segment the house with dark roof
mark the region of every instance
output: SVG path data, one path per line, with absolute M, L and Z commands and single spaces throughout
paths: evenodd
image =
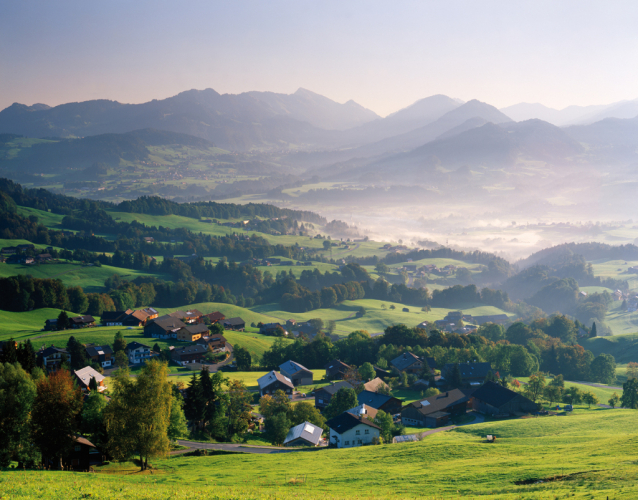
M 297 362 L 289 360 L 279 366 L 281 374 L 289 378 L 292 382 L 294 386 L 303 385 L 309 385 L 313 384 L 313 372 Z
M 144 363 L 152 357 L 151 351 L 149 346 L 136 342 L 130 342 L 125 349 L 125 353 L 126 353 L 129 359 L 130 363 L 135 364 L 139 364 Z
M 129 309 L 125 311 L 104 311 L 101 316 L 101 323 L 105 326 L 123 326 L 123 319 L 133 312 L 133 310 Z
M 326 378 L 330 380 L 339 380 L 343 379 L 347 371 L 350 370 L 350 366 L 344 363 L 339 360 L 335 359 L 325 365 L 324 368 L 326 371 Z
M 189 324 L 177 331 L 176 335 L 176 339 L 180 341 L 190 342 L 194 342 L 200 339 L 204 335 L 209 333 L 208 327 L 202 323 L 196 323 L 194 324 Z
M 144 326 L 150 316 L 143 310 L 135 310 L 128 315 L 122 319 L 122 326 L 128 326 L 137 327 Z
M 92 362 L 99 363 L 103 368 L 107 368 L 111 366 L 113 362 L 112 358 L 113 356 L 113 352 L 110 346 L 106 345 L 102 346 L 90 346 L 85 349 L 87 356 Z
M 345 381 L 340 381 L 332 384 L 331 385 L 325 386 L 315 391 L 315 408 L 322 410 L 327 407 L 330 402 L 331 398 L 342 388 L 349 389 L 355 389 L 349 382 Z
M 473 409 L 481 413 L 492 415 L 512 415 L 518 413 L 530 413 L 538 410 L 538 406 L 534 402 L 520 394 L 493 382 L 489 381 L 474 392 L 471 397 L 471 404 Z
M 390 362 L 391 366 L 400 372 L 404 372 L 414 374 L 420 374 L 423 368 L 423 360 L 417 356 L 410 352 L 404 352 L 404 353 L 395 358 Z
M 90 366 L 88 366 L 79 370 L 75 370 L 73 373 L 76 380 L 79 386 L 83 392 L 91 390 L 89 388 L 91 380 L 95 379 L 99 392 L 103 392 L 106 388 L 104 384 L 105 377 Z
M 239 317 L 232 318 L 226 319 L 220 321 L 224 329 L 228 330 L 243 331 L 245 328 L 245 324 L 244 320 Z
M 177 332 L 186 327 L 186 324 L 180 320 L 169 315 L 164 315 L 147 323 L 144 327 L 144 335 L 148 337 L 163 338 L 163 339 L 172 338 L 177 338 Z
M 81 328 L 95 325 L 95 319 L 90 315 L 81 315 L 83 316 L 78 316 L 70 318 L 71 328 Z
M 207 317 L 210 321 L 212 325 L 213 324 L 217 322 L 225 319 L 225 316 L 220 312 L 218 311 L 207 314 L 203 316 Z
M 62 460 L 65 470 L 80 471 L 89 471 L 91 466 L 101 465 L 107 459 L 96 446 L 86 438 L 80 435 L 75 435 L 72 437 L 73 443 L 71 450 Z M 54 468 L 60 465 L 52 462 L 52 460 L 43 460 L 43 463 Z
M 208 352 L 205 346 L 198 344 L 194 344 L 183 347 L 176 348 L 171 351 L 171 359 L 178 364 L 182 366 L 194 363 L 201 363 L 204 357 Z
M 280 328 L 284 331 L 284 336 L 288 336 L 288 331 L 279 323 L 266 323 L 261 326 L 259 332 L 260 334 L 269 335 L 274 335 L 277 329 Z
M 318 446 L 321 440 L 321 437 L 323 433 L 323 429 L 309 422 L 303 422 L 303 423 L 291 428 L 288 433 L 284 441 L 283 445 L 287 447 L 294 446 Z
M 69 353 L 65 349 L 61 348 L 57 348 L 53 345 L 49 347 L 41 349 L 37 354 L 37 356 L 42 358 L 43 365 L 47 371 L 55 371 L 59 369 L 64 360 L 71 361 L 71 357 Z
M 364 390 L 357 397 L 359 404 L 365 404 L 378 410 L 381 410 L 392 415 L 400 413 L 402 406 L 402 401 L 394 397 Z
M 466 414 L 470 400 L 467 391 L 463 391 L 458 389 L 454 389 L 425 399 L 408 404 L 401 410 L 401 422 L 405 425 L 423 427 L 437 427 L 448 424 L 449 417 Z
M 464 385 L 471 387 L 478 387 L 484 382 L 487 375 L 491 370 L 491 364 L 488 362 L 481 362 L 479 363 L 459 363 L 459 369 L 461 373 L 461 378 Z M 442 379 L 447 382 L 451 381 L 455 363 L 446 363 L 441 371 Z
M 212 335 L 205 335 L 196 341 L 197 344 L 204 345 L 208 349 L 209 346 L 214 352 L 222 352 L 226 350 L 226 345 L 227 341 L 225 337 L 220 335 L 210 336 Z
M 257 380 L 261 396 L 264 396 L 268 394 L 273 394 L 278 390 L 282 390 L 287 394 L 291 396 L 294 390 L 294 386 L 291 380 L 285 376 L 273 370 Z
M 380 427 L 367 418 L 362 416 L 356 416 L 349 412 L 345 412 L 327 421 L 330 430 L 329 445 L 338 448 L 349 448 L 371 444 L 375 438 L 379 439 L 380 433 Z
M 384 380 L 387 378 L 392 376 L 392 373 L 389 371 L 381 368 L 375 365 L 373 365 L 375 372 L 376 377 L 381 379 Z

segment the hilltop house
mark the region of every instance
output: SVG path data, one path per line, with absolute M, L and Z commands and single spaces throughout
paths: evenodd
M 323 429 L 309 422 L 304 422 L 290 429 L 283 443 L 284 446 L 318 446 L 321 440 L 321 437 L 323 433 Z
M 278 390 L 283 390 L 287 395 L 292 395 L 294 388 L 294 386 L 291 380 L 283 375 L 273 370 L 257 380 L 261 396 L 264 396 L 268 394 L 273 394 Z
M 391 366 L 400 372 L 405 372 L 409 374 L 420 374 L 423 368 L 423 360 L 417 356 L 410 352 L 404 352 L 404 353 L 395 358 L 390 362 Z
M 86 348 L 86 353 L 89 359 L 93 362 L 99 363 L 103 368 L 109 368 L 112 364 L 112 360 L 113 352 L 110 346 L 105 345 L 103 346 L 90 346 Z
M 423 400 L 411 403 L 403 408 L 401 412 L 401 422 L 405 425 L 424 427 L 437 427 L 448 424 L 448 417 L 465 414 L 467 410 L 470 399 L 467 393 L 458 389 L 454 390 L 432 396 Z
M 281 365 L 279 367 L 281 374 L 285 376 L 291 380 L 294 386 L 302 385 L 311 385 L 313 382 L 313 372 L 309 370 L 297 362 L 289 360 Z
M 535 403 L 522 395 L 493 382 L 486 382 L 483 386 L 478 389 L 472 394 L 471 401 L 472 408 L 478 412 L 490 415 L 510 415 L 518 413 L 528 413 L 537 411 L 538 407 Z
M 365 404 L 377 410 L 381 410 L 392 415 L 397 414 L 401 412 L 402 404 L 401 400 L 394 397 L 364 390 L 357 397 L 359 404 Z
M 76 370 L 73 372 L 79 386 L 83 392 L 91 390 L 89 388 L 91 379 L 95 379 L 99 392 L 103 392 L 106 388 L 104 384 L 105 377 L 91 367 L 87 366 L 79 370 Z
M 326 373 L 326 378 L 332 380 L 343 379 L 347 371 L 350 370 L 350 366 L 340 361 L 335 359 L 324 366 Z
M 135 364 L 139 364 L 144 363 L 151 358 L 151 354 L 150 347 L 146 345 L 136 342 L 130 342 L 125 349 L 125 353 L 127 354 L 130 363 Z
M 360 446 L 372 443 L 374 438 L 379 438 L 381 428 L 366 417 L 360 416 L 356 416 L 348 412 L 345 412 L 327 421 L 330 431 L 329 444 L 338 448 L 346 448 Z
M 327 407 L 331 399 L 341 388 L 350 389 L 355 389 L 349 382 L 345 381 L 340 381 L 332 384 L 331 385 L 325 386 L 315 391 L 315 408 L 322 410 Z

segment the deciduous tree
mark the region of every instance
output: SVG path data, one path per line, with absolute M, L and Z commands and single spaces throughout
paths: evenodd
M 358 402 L 356 392 L 352 389 L 342 388 L 331 398 L 330 402 L 324 411 L 325 416 L 329 419 L 338 415 L 354 407 L 358 406 Z
M 621 399 L 621 403 L 623 407 L 628 408 L 634 409 L 638 409 L 638 378 L 632 378 L 623 384 L 623 393 Z

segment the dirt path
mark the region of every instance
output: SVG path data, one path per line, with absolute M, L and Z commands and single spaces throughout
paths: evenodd
M 190 448 L 189 450 L 177 450 L 181 453 L 191 451 L 194 449 L 207 449 L 231 451 L 255 454 L 265 454 L 288 453 L 307 451 L 315 451 L 316 448 L 305 449 L 303 448 L 296 449 L 292 448 L 258 447 L 252 447 L 247 445 L 228 443 L 204 443 L 181 440 L 178 440 L 177 443 L 182 446 L 186 446 Z
M 617 390 L 621 391 L 624 389 L 621 387 L 609 386 L 596 383 L 587 382 L 583 381 L 573 381 L 573 383 L 576 383 L 593 387 L 601 388 L 606 389 Z

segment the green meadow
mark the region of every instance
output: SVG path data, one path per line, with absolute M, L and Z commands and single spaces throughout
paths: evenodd
M 61 472 L 4 471 L 0 477 L 0 487 L 4 498 L 43 498 L 160 499 L 171 498 L 194 499 L 354 499 L 417 498 L 430 500 L 447 498 L 494 499 L 630 499 L 638 497 L 638 447 L 638 412 L 631 410 L 599 410 L 577 411 L 572 415 L 499 421 L 470 425 L 431 435 L 418 442 L 339 450 L 332 449 L 278 454 L 232 454 L 197 457 L 176 456 L 163 460 L 152 460 L 155 473 L 136 474 L 133 464 L 118 467 L 106 466 L 104 475 Z M 497 435 L 494 444 L 484 442 L 487 434 Z M 291 481 L 291 477 L 302 478 L 306 481 Z

